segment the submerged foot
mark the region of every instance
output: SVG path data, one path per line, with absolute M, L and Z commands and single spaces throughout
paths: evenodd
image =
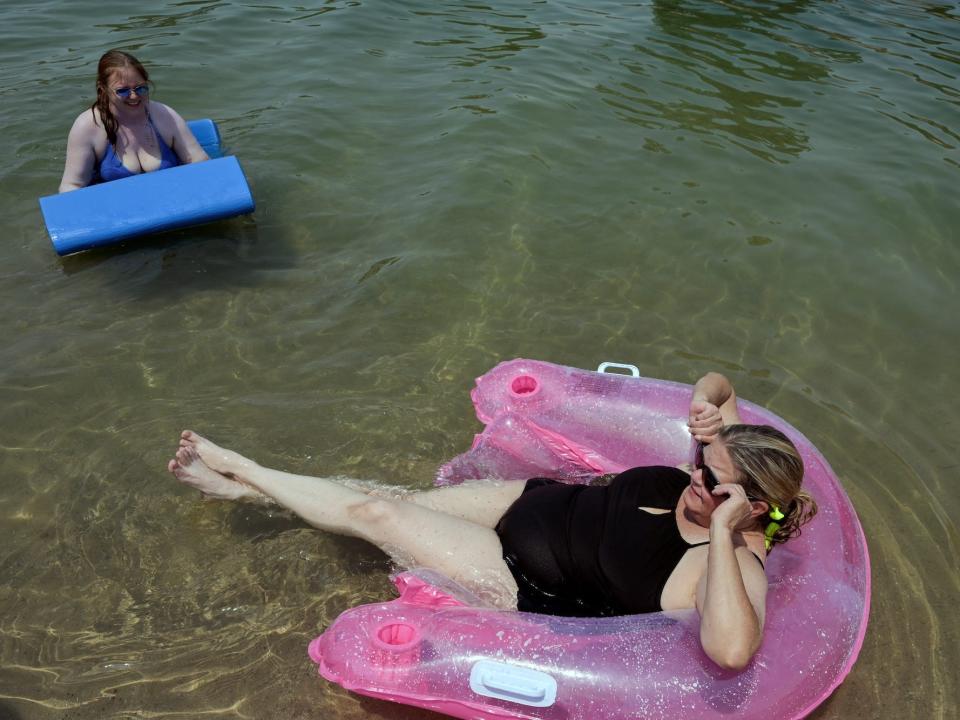
M 234 500 L 243 499 L 254 499 L 262 496 L 256 490 L 240 482 L 213 470 L 205 463 L 197 451 L 192 447 L 187 446 L 179 449 L 173 459 L 168 464 L 168 470 L 180 481 L 201 491 L 205 496 L 216 499 Z
M 181 434 L 180 447 L 193 450 L 202 462 L 211 470 L 229 477 L 233 477 L 241 473 L 247 467 L 254 465 L 252 461 L 236 452 L 221 447 L 200 435 L 190 430 L 184 430 Z

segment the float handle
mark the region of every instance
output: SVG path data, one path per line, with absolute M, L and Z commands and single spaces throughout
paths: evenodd
M 491 660 L 479 660 L 471 667 L 470 686 L 474 693 L 484 696 L 504 700 L 524 705 L 538 707 L 549 707 L 555 702 L 557 693 L 557 682 L 551 675 L 529 668 Z
M 640 378 L 640 372 L 636 365 L 611 362 L 602 362 L 597 369 L 597 373 L 606 373 L 608 368 L 615 368 L 629 371 L 630 375 L 635 378 Z M 613 374 L 624 374 L 622 373 L 610 373 Z

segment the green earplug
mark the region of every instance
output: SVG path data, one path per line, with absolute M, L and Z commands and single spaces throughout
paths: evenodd
M 780 510 L 778 506 L 774 505 L 770 511 L 769 516 L 771 520 L 766 527 L 765 532 L 765 547 L 768 552 L 773 544 L 772 539 L 775 534 L 781 527 L 781 522 L 786 516 Z

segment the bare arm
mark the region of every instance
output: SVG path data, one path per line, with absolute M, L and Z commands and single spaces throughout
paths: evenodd
M 767 581 L 762 567 L 745 546 L 735 547 L 732 530 L 711 525 L 707 569 L 697 587 L 697 608 L 701 615 L 700 640 L 705 652 L 718 666 L 739 671 L 747 665 L 760 646 L 765 615 L 765 604 Z
M 765 615 L 767 580 L 763 567 L 751 553 L 736 528 L 749 518 L 764 511 L 748 500 L 742 486 L 734 483 L 721 483 L 712 492 L 721 501 L 710 517 L 710 540 L 706 569 L 697 586 L 696 605 L 701 617 L 700 640 L 705 653 L 718 665 L 727 669 L 740 670 L 747 665 L 760 646 Z M 724 426 L 741 422 L 732 385 L 723 374 L 710 372 L 696 383 L 691 400 L 688 427 L 696 440 L 710 443 Z
M 164 129 L 170 132 L 172 137 L 171 147 L 176 152 L 182 164 L 186 164 L 204 161 L 210 159 L 200 145 L 184 120 L 178 113 L 169 106 L 158 103 L 152 103 L 151 108 L 155 110 L 151 115 L 156 115 L 158 120 L 163 124 Z
M 91 111 L 85 111 L 75 121 L 68 136 L 67 148 L 64 172 L 59 188 L 60 193 L 71 191 L 88 186 L 93 176 L 94 165 L 96 161 L 95 140 L 98 128 L 95 124 Z
M 720 501 L 710 518 L 710 539 L 706 569 L 697 586 L 696 605 L 701 617 L 700 640 L 705 653 L 721 667 L 737 670 L 744 669 L 760 646 L 765 616 L 767 581 L 763 567 L 747 546 L 743 535 L 736 530 L 746 522 L 751 523 L 767 509 L 765 503 L 749 502 L 742 485 L 722 482 L 711 491 Z
M 736 397 L 732 384 L 724 375 L 711 371 L 699 379 L 695 385 L 691 400 L 688 424 L 689 431 L 696 440 L 709 443 L 724 426 L 741 422 L 736 403 Z

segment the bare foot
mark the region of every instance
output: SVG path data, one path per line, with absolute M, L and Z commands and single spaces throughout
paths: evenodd
M 192 449 L 203 463 L 211 470 L 228 477 L 235 477 L 242 474 L 243 470 L 255 463 L 236 452 L 220 447 L 202 436 L 190 430 L 184 430 L 181 434 L 180 447 Z
M 243 499 L 255 499 L 262 496 L 256 490 L 240 482 L 229 478 L 207 466 L 193 447 L 181 447 L 176 453 L 175 458 L 168 463 L 168 470 L 180 481 L 201 491 L 205 496 L 216 499 L 234 500 Z

